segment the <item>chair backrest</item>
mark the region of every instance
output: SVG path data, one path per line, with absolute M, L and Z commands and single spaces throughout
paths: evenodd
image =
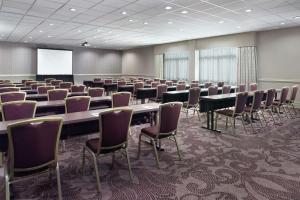
M 138 77 L 138 80 L 143 81 L 144 81 L 144 78 L 142 77 Z
M 268 108 L 273 104 L 276 93 L 276 90 L 274 89 L 271 89 L 267 90 L 267 95 L 265 105 L 266 108 Z
M 13 174 L 17 170 L 18 172 L 36 170 L 52 165 L 56 163 L 58 158 L 58 150 L 60 134 L 61 133 L 63 118 L 53 117 L 51 118 L 46 118 L 32 119 L 21 122 L 11 124 L 7 126 L 8 132 L 8 141 L 9 145 L 8 156 L 9 163 L 8 164 L 9 168 L 8 172 Z
M 113 108 L 120 107 L 129 106 L 130 99 L 131 97 L 131 93 L 129 92 L 117 92 L 112 95 L 112 106 Z
M 47 94 L 48 90 L 52 90 L 55 89 L 55 86 L 40 86 L 37 88 L 38 94 Z
M 88 88 L 88 96 L 93 97 L 102 97 L 104 93 L 104 88 Z
M 195 83 L 199 84 L 199 81 L 198 80 L 194 80 L 190 83 Z
M 79 112 L 88 111 L 90 106 L 91 97 L 87 96 L 75 96 L 73 97 L 69 97 L 65 99 L 65 111 L 66 113 L 70 113 Z
M 71 92 L 84 92 L 86 87 L 84 86 L 86 85 L 72 85 L 71 88 Z
M 254 92 L 252 103 L 251 109 L 252 111 L 256 111 L 256 110 L 260 109 L 262 100 L 263 100 L 264 95 L 264 91 L 258 91 L 258 90 Z
M 166 81 L 166 83 L 164 83 L 168 86 L 173 86 L 173 82 L 171 81 Z
M 56 87 L 59 87 L 60 83 L 64 82 L 61 80 L 52 80 L 50 81 L 51 85 L 52 85 Z
M 100 147 L 98 151 L 99 154 L 102 148 L 103 149 L 112 149 L 120 146 L 127 145 L 129 130 L 131 122 L 133 110 L 132 109 L 118 108 L 114 108 L 116 109 L 111 109 L 107 111 L 103 112 L 99 114 L 99 128 L 100 138 L 99 136 L 100 141 L 99 143 Z
M 283 87 L 281 91 L 280 99 L 280 103 L 285 103 L 286 102 L 289 90 L 289 87 Z
M 191 83 L 190 87 L 193 88 L 199 88 L 199 83 Z
M 0 88 L 0 93 L 11 92 L 16 92 L 20 91 L 20 88 L 18 87 L 2 87 L 4 88 Z
M 55 80 L 55 78 L 47 78 L 45 79 L 44 79 L 46 83 L 51 83 L 52 80 Z
M 257 84 L 255 83 L 251 83 L 250 86 L 250 91 L 256 91 L 257 89 Z
M 0 88 L 7 87 L 16 87 L 16 85 L 15 84 L 7 83 L 2 83 L 4 84 L 0 84 Z
M 295 100 L 297 95 L 298 89 L 299 88 L 298 85 L 294 85 L 296 86 L 292 86 L 292 90 L 290 99 L 291 103 L 294 103 Z
M 117 84 L 118 88 L 120 86 L 125 86 L 126 85 L 126 81 L 118 81 Z
M 245 92 L 246 90 L 246 85 L 245 84 L 241 84 L 239 85 L 238 86 L 238 92 Z
M 211 82 L 207 82 L 204 84 L 204 88 L 208 88 L 213 85 Z
M 182 103 L 180 102 L 169 102 L 171 103 L 166 103 L 159 106 L 160 111 L 159 112 L 159 134 L 169 134 L 172 132 L 176 131 L 177 129 L 180 113 L 182 107 Z M 156 136 L 159 137 L 159 135 Z
M 59 88 L 64 89 L 71 89 L 71 86 L 74 84 L 71 82 L 62 82 L 59 84 Z
M 33 84 L 37 84 L 39 82 L 37 81 L 26 81 L 25 84 L 27 86 L 31 86 Z
M 229 85 L 225 85 L 223 86 L 222 87 L 222 94 L 229 94 L 231 90 L 231 86 Z
M 101 78 L 94 78 L 94 82 L 98 82 L 96 83 L 101 82 Z
M 179 81 L 177 80 L 170 80 L 174 83 L 177 83 Z
M 34 118 L 36 109 L 36 101 L 11 101 L 13 102 L 8 102 L 1 104 L 2 118 L 3 121 L 17 120 L 21 119 L 25 119 Z
M 185 84 L 181 84 L 179 82 L 176 86 L 176 90 L 178 91 L 185 90 L 186 89 L 186 85 Z
M 104 82 L 104 84 L 112 84 L 113 82 L 113 80 L 111 79 L 105 79 Z
M 40 86 L 46 86 L 46 83 L 33 83 L 35 84 L 31 84 L 31 89 L 34 90 L 38 90 L 36 89 Z
M 154 88 L 156 88 L 160 83 L 157 81 L 155 81 L 151 83 L 151 87 Z
M 156 82 L 159 82 L 161 80 L 158 78 L 154 78 L 155 83 Z
M 217 85 L 219 87 L 223 87 L 224 86 L 224 82 L 218 82 Z
M 0 96 L 0 102 L 3 103 L 14 101 L 24 101 L 26 98 L 26 93 L 24 92 L 8 92 L 4 93 L 1 93 Z
M 49 90 L 47 91 L 48 95 L 48 101 L 63 100 L 67 97 L 68 93 L 68 90 L 66 89 L 56 89 L 52 90 Z
M 186 84 L 186 81 L 181 81 L 183 80 L 179 81 L 178 80 L 178 84 Z
M 215 95 L 219 94 L 218 93 L 218 87 L 216 86 L 212 86 L 208 87 L 208 96 Z
M 167 80 L 163 79 L 161 79 L 160 82 L 160 84 L 165 84 Z
M 199 100 L 201 89 L 200 87 L 193 87 L 189 89 L 189 92 L 188 105 L 193 105 L 193 106 L 198 104 L 199 102 Z M 198 84 L 197 82 L 196 84 Z
M 137 90 L 137 89 L 144 88 L 144 83 L 142 82 L 137 82 L 135 83 L 134 84 L 134 92 L 138 91 Z
M 165 84 L 161 84 L 157 86 L 157 90 L 156 97 L 157 99 L 161 99 L 163 95 L 163 93 L 167 92 L 168 86 Z
M 148 79 L 150 80 L 146 80 L 145 82 L 146 84 L 150 84 L 154 81 L 152 80 Z
M 246 92 L 242 93 L 238 93 L 236 97 L 235 105 L 234 114 L 239 114 L 244 112 L 245 106 L 247 102 L 248 97 L 248 93 Z
M 24 84 L 28 81 L 35 81 L 32 79 L 24 79 L 20 81 L 22 82 L 20 83 Z

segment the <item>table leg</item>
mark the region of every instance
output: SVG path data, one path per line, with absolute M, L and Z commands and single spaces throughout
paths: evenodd
M 207 113 L 207 129 L 210 129 L 210 115 L 208 110 Z
M 214 125 L 214 110 L 211 110 L 210 112 L 211 116 L 211 120 L 210 118 L 211 122 L 211 130 L 215 130 Z

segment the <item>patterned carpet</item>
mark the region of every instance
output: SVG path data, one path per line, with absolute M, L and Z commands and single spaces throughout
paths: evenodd
M 151 146 L 146 144 L 142 144 L 142 153 L 140 159 L 136 159 L 138 135 L 142 126 L 131 127 L 133 134 L 130 138 L 130 156 L 134 178 L 132 183 L 129 179 L 126 160 L 121 154 L 117 154 L 115 166 L 111 170 L 111 156 L 104 157 L 99 161 L 102 192 L 97 195 L 96 188 L 96 181 L 92 163 L 87 161 L 84 175 L 81 174 L 82 145 L 86 138 L 78 138 L 67 141 L 67 152 L 60 152 L 60 161 L 63 198 L 70 200 L 106 199 L 117 200 L 131 200 L 135 199 L 148 200 L 156 199 L 165 200 L 169 199 L 180 200 L 216 199 L 225 200 L 237 199 L 256 200 L 275 199 L 300 200 L 300 118 L 286 119 L 282 125 L 278 126 L 273 125 L 263 129 L 256 123 L 256 134 L 250 134 L 251 128 L 247 125 L 249 133 L 245 134 L 241 125 L 237 122 L 237 131 L 233 134 L 231 129 L 225 130 L 224 123 L 220 122 L 221 133 L 214 133 L 201 128 L 197 117 L 192 115 L 188 118 L 182 113 L 179 127 L 178 138 L 183 160 L 179 162 L 174 142 L 167 140 L 162 142 L 165 151 L 159 152 L 161 163 L 161 169 L 156 168 L 153 152 Z M 50 183 L 47 174 L 38 178 L 15 184 L 14 189 L 15 199 L 57 199 L 56 181 L 55 177 Z M 1 197 L 4 197 L 3 184 L 3 177 L 1 180 Z

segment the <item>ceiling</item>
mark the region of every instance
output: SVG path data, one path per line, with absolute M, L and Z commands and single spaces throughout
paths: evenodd
M 198 38 L 252 31 L 264 30 L 296 26 L 300 26 L 300 0 L 0 0 L 0 40 L 5 41 L 44 44 L 55 44 L 77 46 L 87 40 L 93 48 L 124 49 Z

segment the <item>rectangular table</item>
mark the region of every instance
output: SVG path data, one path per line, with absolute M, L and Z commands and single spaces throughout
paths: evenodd
M 103 84 L 103 89 L 104 87 L 107 97 L 111 91 L 112 92 L 119 90 L 118 89 L 117 83 L 110 83 L 108 84 Z
M 47 101 L 48 99 L 48 95 L 46 94 L 28 94 L 27 92 L 26 99 L 27 100 L 43 101 Z M 68 97 L 77 96 L 87 96 L 88 93 L 86 92 L 70 92 L 69 94 L 68 92 Z
M 132 85 L 127 85 L 123 86 L 118 86 L 118 92 L 129 92 L 133 93 L 134 91 L 134 86 Z

